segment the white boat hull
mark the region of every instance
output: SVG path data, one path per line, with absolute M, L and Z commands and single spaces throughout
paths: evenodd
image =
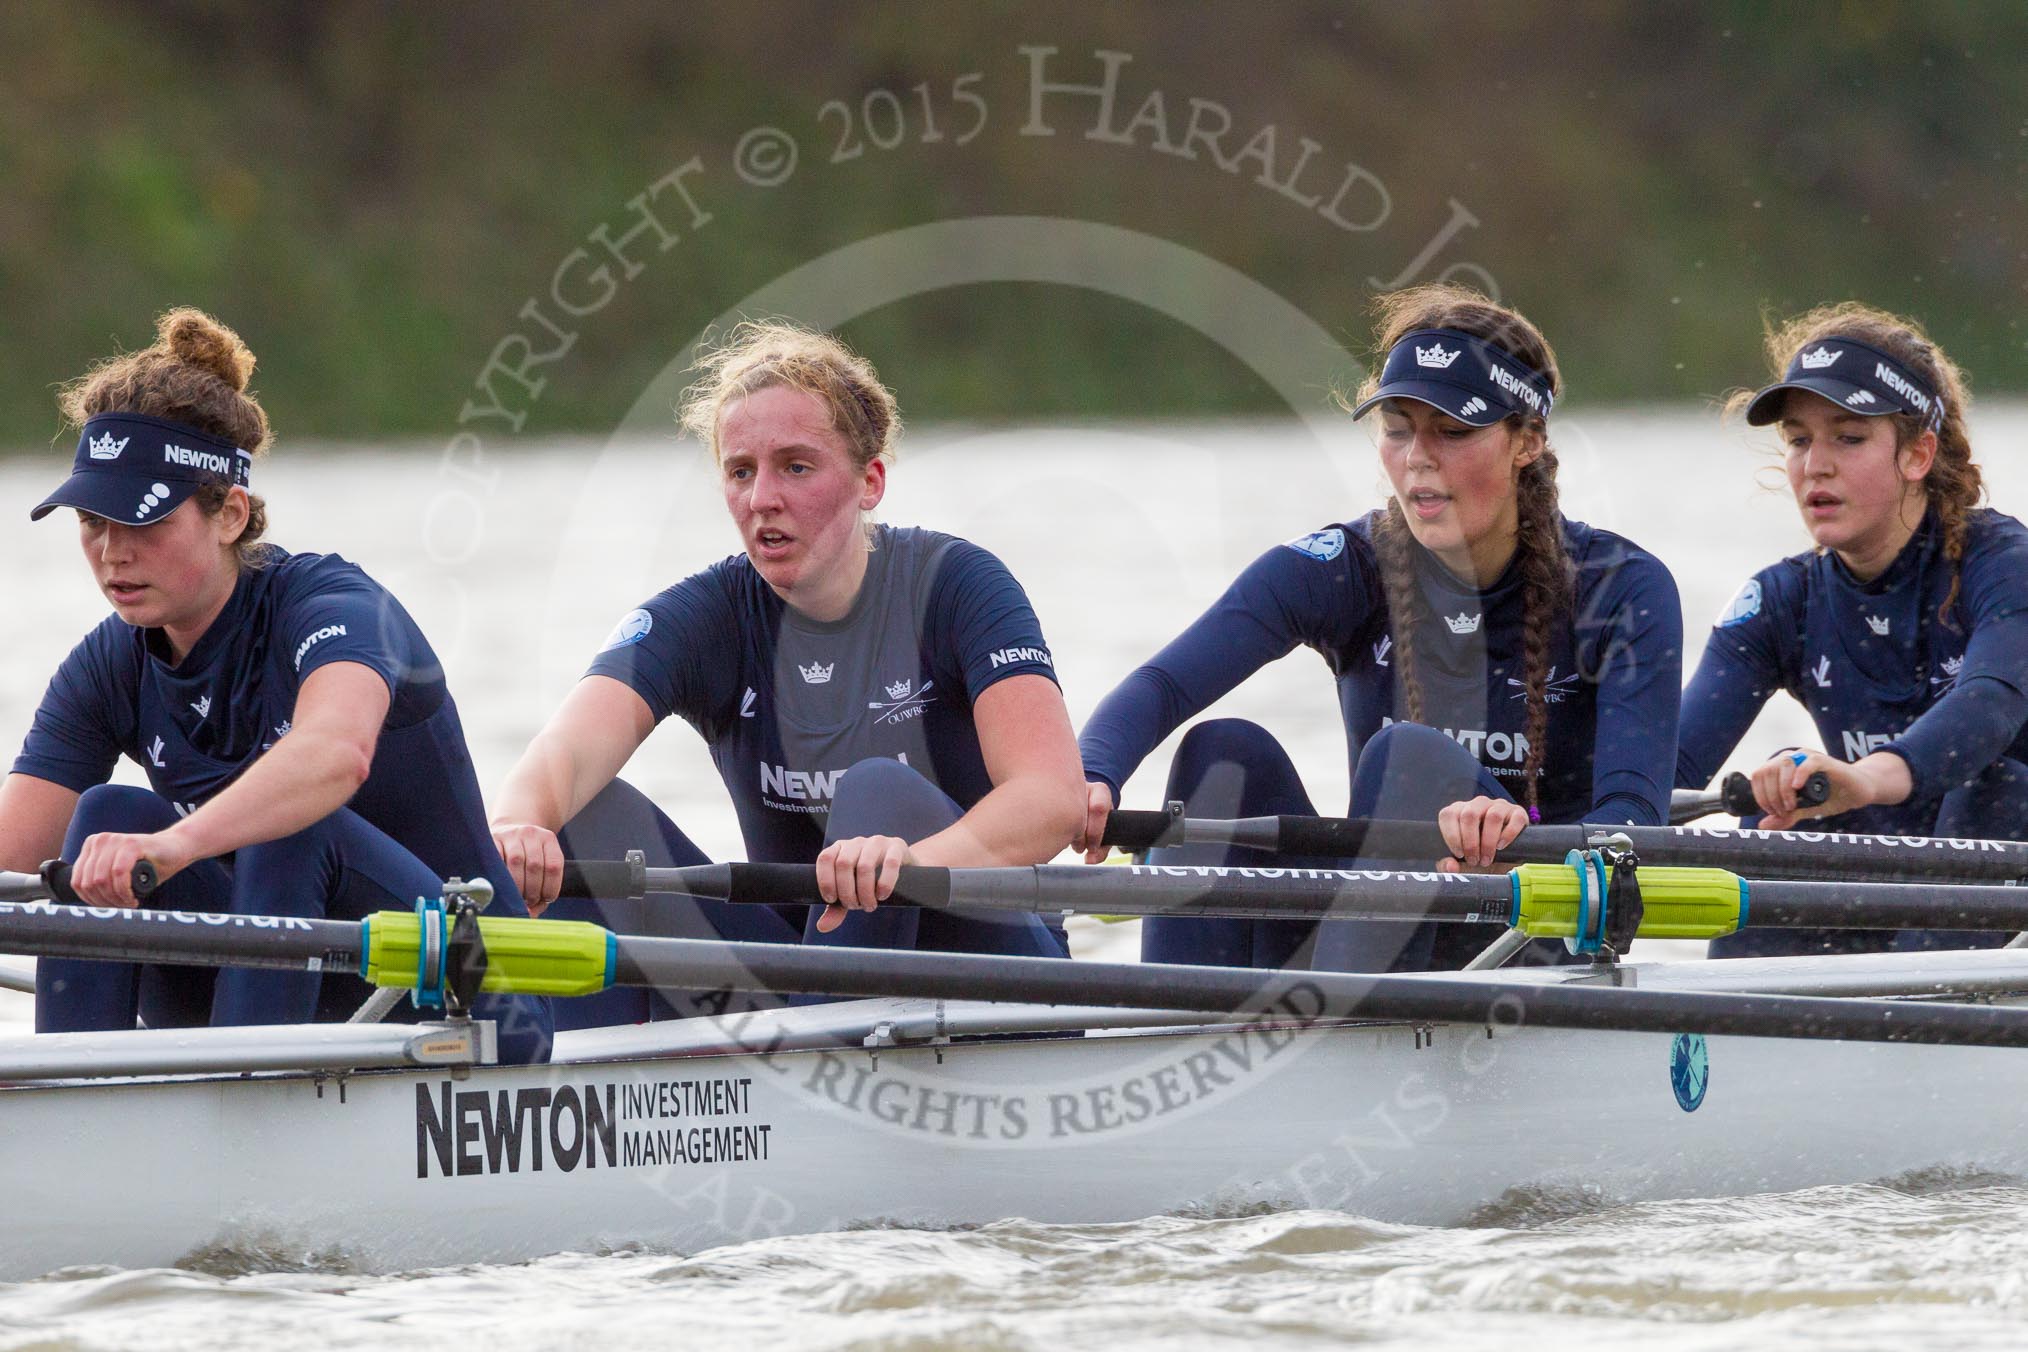
M 511 1069 L 372 1071 L 339 1079 L 292 1075 L 28 1086 L 2 1090 L 0 1279 L 25 1278 L 74 1264 L 167 1265 L 225 1244 L 389 1270 L 635 1245 L 684 1252 L 765 1236 L 885 1221 L 952 1226 L 1019 1216 L 1047 1222 L 1118 1222 L 1182 1208 L 1269 1205 L 1333 1208 L 1393 1222 L 1457 1223 L 1517 1188 L 1584 1189 L 1622 1200 L 1759 1193 L 1947 1168 L 2027 1174 L 2028 1054 L 2013 1050 L 1711 1038 L 1701 1102 L 1690 1044 L 1651 1034 L 1369 1025 L 1198 1030 L 1089 1038 L 701 1055 Z

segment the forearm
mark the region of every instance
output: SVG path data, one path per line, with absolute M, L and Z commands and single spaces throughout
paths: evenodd
M 918 842 L 911 842 L 911 852 L 919 864 L 947 867 L 1021 866 L 1046 862 L 1065 847 L 1082 824 L 1084 805 L 1082 782 L 1054 775 L 1014 777 L 994 788 L 956 823 Z
M 565 739 L 555 729 L 546 729 L 534 739 L 503 783 L 489 818 L 493 825 L 533 825 L 555 832 L 570 820 L 600 786 L 581 786 L 578 768 Z
M 43 861 L 56 857 L 61 849 L 68 823 L 80 795 L 60 785 L 17 772 L 0 781 L 0 871 L 33 872 Z
M 164 833 L 188 860 L 213 858 L 253 844 L 284 838 L 320 821 L 346 804 L 364 782 L 371 768 L 371 755 L 354 741 L 299 727 L 251 764 L 233 783 Z

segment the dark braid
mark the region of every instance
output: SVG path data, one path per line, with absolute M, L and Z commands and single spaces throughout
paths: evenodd
M 1524 735 L 1528 745 L 1525 762 L 1526 804 L 1533 819 L 1540 820 L 1539 785 L 1547 742 L 1551 651 L 1560 629 L 1569 623 L 1573 607 L 1574 588 L 1564 543 L 1555 476 L 1557 457 L 1545 446 L 1541 455 L 1520 471 L 1518 483 L 1518 532 L 1516 556 L 1523 588 L 1524 635 L 1523 680 L 1527 703 Z
M 1526 700 L 1525 807 L 1540 821 L 1539 785 L 1547 744 L 1550 656 L 1561 627 L 1572 623 L 1574 585 L 1564 545 L 1555 476 L 1558 461 L 1547 443 L 1546 423 L 1538 416 L 1515 414 L 1506 421 L 1510 432 L 1532 430 L 1543 438 L 1541 454 L 1518 473 L 1516 563 L 1520 570 L 1524 618 L 1523 684 Z M 1426 328 L 1452 328 L 1487 341 L 1546 376 L 1554 393 L 1561 394 L 1562 385 L 1554 354 L 1539 330 L 1523 316 L 1468 288 L 1432 283 L 1377 297 L 1373 305 L 1380 319 L 1376 361 L 1358 398 L 1371 396 L 1386 352 L 1407 333 Z M 1424 697 L 1416 666 L 1415 634 L 1429 616 L 1415 569 L 1415 543 L 1399 501 L 1391 499 L 1384 514 L 1374 522 L 1372 538 L 1386 594 L 1396 654 L 1396 683 L 1403 702 L 1397 714 L 1405 721 L 1424 722 Z M 1340 397 L 1349 411 L 1356 401 Z
M 1386 508 L 1374 523 L 1372 538 L 1381 571 L 1395 648 L 1396 685 L 1403 702 L 1396 716 L 1403 721 L 1419 723 L 1424 720 L 1424 699 L 1415 660 L 1416 638 L 1420 625 L 1427 619 L 1427 607 L 1416 577 L 1413 551 L 1417 548 L 1398 500 L 1390 499 Z

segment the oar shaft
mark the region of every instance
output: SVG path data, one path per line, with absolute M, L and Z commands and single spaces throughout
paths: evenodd
M 1499 858 L 1500 863 L 1560 862 L 1570 850 L 1588 848 L 1591 837 L 1624 833 L 1644 864 L 1721 867 L 1753 878 L 1982 881 L 2002 884 L 2028 879 L 2028 843 L 1803 831 L 1740 830 L 1736 828 L 1530 825 Z M 1229 820 L 1172 818 L 1165 813 L 1123 810 L 1111 814 L 1105 841 L 1127 851 L 1181 844 L 1236 846 L 1293 855 L 1345 860 L 1434 861 L 1449 853 L 1434 822 L 1283 816 Z
M 876 956 L 831 948 L 621 937 L 614 985 L 682 986 L 843 996 L 893 996 L 1171 1009 L 1301 1019 L 1344 1018 L 1667 1033 L 1729 1034 L 1793 1038 L 2028 1047 L 2028 1008 L 1669 991 L 1568 984 L 1530 984 L 1320 973 L 1278 973 L 1158 964 L 1106 964 L 1047 959 L 891 951 Z
M 361 929 L 359 922 L 315 920 L 121 908 L 86 908 L 24 898 L 8 881 L 25 875 L 0 875 L 0 950 L 25 955 L 219 966 L 358 971 Z
M 1513 884 L 1509 876 L 1287 868 L 1150 867 L 1110 868 L 1055 866 L 960 869 L 903 866 L 890 903 L 941 909 L 966 907 L 1048 914 L 1092 912 L 1123 915 L 1205 915 L 1225 917 L 1298 918 L 1353 914 L 1364 918 L 1468 921 L 1505 920 L 1512 905 Z M 808 865 L 761 863 L 646 870 L 648 890 L 749 904 L 806 904 L 818 899 L 814 869 Z

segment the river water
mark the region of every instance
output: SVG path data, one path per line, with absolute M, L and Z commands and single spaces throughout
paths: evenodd
M 692 1255 L 625 1253 L 378 1276 L 311 1270 L 241 1252 L 163 1271 L 81 1270 L 0 1288 L 0 1347 L 331 1347 L 475 1335 L 503 1349 L 687 1341 L 849 1348 L 1396 1345 L 1702 1348 L 2021 1347 L 2028 1333 L 2028 1193 L 2015 1180 L 1980 1176 L 1888 1181 L 1785 1195 L 1627 1207 L 1521 1197 L 1461 1228 L 1411 1228 L 1326 1212 L 1156 1217 L 1100 1227 L 1008 1222 L 957 1233 L 886 1229 L 764 1240 Z M 429 447 L 285 446 L 256 473 L 281 544 L 346 554 L 390 586 L 422 623 L 448 667 L 485 785 L 495 784 L 620 615 L 664 584 L 736 548 L 707 465 L 695 448 L 655 432 L 621 439 L 529 444 L 476 464 Z M 1081 722 L 1104 691 L 1198 612 L 1262 548 L 1375 506 L 1379 475 L 1364 435 L 1349 426 L 1146 424 L 1041 428 L 932 428 L 910 437 L 879 516 L 963 534 L 998 552 L 1029 590 L 1051 642 L 1074 720 Z M 1675 570 L 1693 643 L 1746 575 L 1807 543 L 1783 492 L 1768 490 L 1770 453 L 1699 409 L 1588 412 L 1573 405 L 1557 427 L 1566 513 L 1633 537 Z M 0 459 L 0 558 L 10 635 L 0 650 L 0 739 L 19 738 L 52 667 L 104 612 L 62 515 L 31 526 L 25 510 L 61 477 L 66 452 Z M 1326 811 L 1346 801 L 1347 767 L 1329 673 L 1302 651 L 1266 669 L 1216 707 L 1274 730 Z M 680 723 L 657 731 L 627 770 L 716 858 L 740 857 L 735 821 L 702 744 Z M 1809 735 L 1800 710 L 1781 700 L 1767 710 L 1738 760 Z M 1991 406 L 1974 420 L 1979 445 L 2012 446 L 2028 434 L 2028 408 Z M 1073 935 L 1079 955 L 1131 959 L 1135 927 L 1084 925 Z M 2001 508 L 2028 508 L 2028 468 L 1989 455 L 1988 481 Z M 1126 788 L 1129 806 L 1158 806 L 1167 747 Z M 26 998 L 0 994 L 0 1021 L 27 1018 Z M 1646 946 L 1645 957 L 1691 958 L 1694 950 Z

